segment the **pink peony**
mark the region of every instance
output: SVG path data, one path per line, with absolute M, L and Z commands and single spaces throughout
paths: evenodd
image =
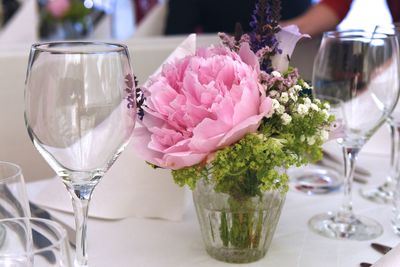
M 54 17 L 56 18 L 60 18 L 64 16 L 67 11 L 69 10 L 71 4 L 69 0 L 49 0 L 47 3 L 46 8 L 49 13 Z
M 134 138 L 135 145 L 142 157 L 149 162 L 163 168 L 176 169 L 194 165 L 206 160 L 207 156 L 211 154 L 217 150 L 235 143 L 248 133 L 256 132 L 263 117 L 272 113 L 272 102 L 270 98 L 265 96 L 258 80 L 260 71 L 257 57 L 245 43 L 237 54 L 223 47 L 204 48 L 197 50 L 196 55 L 191 55 L 164 65 L 162 70 L 144 89 L 147 99 L 144 118 L 142 122 L 143 127 L 137 129 Z

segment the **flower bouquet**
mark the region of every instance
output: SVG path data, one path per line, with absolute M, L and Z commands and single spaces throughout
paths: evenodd
M 258 0 L 251 24 L 252 32 L 245 34 L 237 24 L 234 37 L 220 32 L 222 45 L 198 49 L 192 54 L 165 63 L 159 73 L 150 78 L 143 88 L 143 97 L 139 97 L 140 103 L 141 128 L 136 131 L 135 145 L 143 158 L 153 166 L 171 169 L 175 181 L 180 185 L 187 185 L 194 190 L 194 200 L 207 252 L 217 259 L 230 262 L 250 262 L 264 257 L 272 238 L 288 188 L 288 177 L 285 171 L 289 166 L 298 166 L 322 158 L 322 145 L 328 138 L 330 125 L 334 118 L 329 113 L 329 105 L 313 97 L 311 88 L 299 75 L 297 70 L 289 66 L 290 56 L 297 42 L 302 36 L 294 26 L 282 28 L 278 25 L 280 9 L 279 1 Z
M 93 10 L 85 6 L 84 2 L 80 0 L 48 0 L 46 1 L 41 1 L 39 6 L 40 8 L 40 27 L 39 29 L 41 38 L 50 39 L 79 39 L 90 33 L 93 27 L 90 15 L 93 11 Z

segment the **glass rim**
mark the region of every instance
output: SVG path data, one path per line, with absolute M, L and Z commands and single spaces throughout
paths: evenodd
M 376 28 L 386 26 L 384 25 L 376 25 L 375 30 L 355 29 L 338 30 L 328 31 L 323 33 L 323 38 L 347 39 L 350 38 L 367 38 L 371 40 L 380 39 L 384 38 L 383 37 L 383 36 L 392 37 L 396 37 L 395 33 L 391 34 L 391 33 L 376 32 Z M 344 34 L 349 34 L 347 35 L 342 35 Z
M 127 51 L 128 49 L 126 45 L 118 43 L 107 42 L 95 41 L 51 41 L 49 42 L 40 42 L 32 44 L 31 50 L 43 52 L 47 52 L 53 54 L 96 54 L 117 53 Z M 88 45 L 92 45 L 98 47 L 102 47 L 104 48 L 93 51 L 80 50 L 72 51 L 67 48 L 69 45 L 70 47 L 77 46 L 81 46 L 83 47 Z
M 24 223 L 24 221 L 29 221 L 30 224 L 34 222 L 42 223 L 54 233 L 57 238 L 55 242 L 45 247 L 40 248 L 36 248 L 36 246 L 31 246 L 32 249 L 29 251 L 13 253 L 14 252 L 8 253 L 1 253 L 0 258 L 5 258 L 3 259 L 9 258 L 15 256 L 21 256 L 23 255 L 30 256 L 42 253 L 43 252 L 51 250 L 52 248 L 61 246 L 63 242 L 67 242 L 67 233 L 65 229 L 60 225 L 54 221 L 48 219 L 29 217 L 16 217 L 13 218 L 0 219 L 0 224 L 6 222 L 18 223 L 19 224 Z
M 22 176 L 22 170 L 20 166 L 14 163 L 9 162 L 5 161 L 0 161 L 0 165 L 8 165 L 14 167 L 16 171 L 15 173 L 6 177 L 1 177 L 0 175 L 0 182 L 11 180 L 19 176 Z

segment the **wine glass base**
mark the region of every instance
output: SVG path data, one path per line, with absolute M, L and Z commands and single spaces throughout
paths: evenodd
M 360 195 L 364 198 L 373 202 L 381 204 L 385 204 L 392 203 L 393 201 L 394 193 L 394 189 L 386 183 L 376 188 L 362 189 L 360 191 Z
M 309 220 L 308 224 L 311 230 L 318 234 L 329 238 L 336 239 L 343 239 L 363 241 L 368 240 L 374 239 L 378 237 L 383 233 L 383 229 L 379 223 L 372 219 L 366 217 L 360 216 L 355 216 L 348 220 L 341 220 L 333 213 L 329 212 L 327 213 L 319 214 L 314 216 Z
M 329 169 L 320 168 L 315 166 L 308 166 L 298 169 L 294 169 L 288 172 L 295 189 L 299 191 L 303 192 L 309 195 L 322 194 L 330 193 L 339 189 L 343 183 L 343 181 L 340 176 L 336 171 Z

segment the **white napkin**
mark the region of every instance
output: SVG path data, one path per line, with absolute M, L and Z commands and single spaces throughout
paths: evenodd
M 137 156 L 137 153 L 131 145 L 128 146 L 111 168 L 103 178 L 95 190 L 89 212 L 89 216 L 107 219 L 119 219 L 132 216 L 141 217 L 150 217 L 174 220 L 179 220 L 182 218 L 188 194 L 186 190 L 178 187 L 173 181 L 172 177 L 169 170 L 153 169 Z M 40 205 L 68 212 L 72 212 L 72 205 L 67 193 L 60 179 L 50 179 L 43 191 L 36 195 L 32 200 Z M 196 44 L 196 37 L 193 33 L 179 45 L 167 59 L 166 62 L 180 58 L 195 52 Z M 154 73 L 158 73 L 161 69 L 161 67 Z
M 390 153 L 390 138 L 389 127 L 385 122 L 385 124 L 381 126 L 378 130 L 370 139 L 364 146 L 361 151 L 361 153 L 365 154 L 380 155 L 389 155 Z
M 95 189 L 89 211 L 89 216 L 105 219 L 120 219 L 128 217 L 143 217 L 160 218 L 170 220 L 181 220 L 185 209 L 188 192 L 178 186 L 174 183 L 169 170 L 154 169 L 147 165 L 142 159 L 138 158 L 132 147 L 128 146 L 115 163 L 103 178 Z M 66 189 L 63 184 L 60 178 L 56 177 L 49 180 L 47 184 L 42 191 L 32 198 L 33 202 L 46 207 L 68 212 L 72 212 L 72 204 Z
M 400 244 L 399 244 L 391 250 L 384 256 L 382 258 L 372 265 L 372 267 L 393 267 L 400 266 Z

